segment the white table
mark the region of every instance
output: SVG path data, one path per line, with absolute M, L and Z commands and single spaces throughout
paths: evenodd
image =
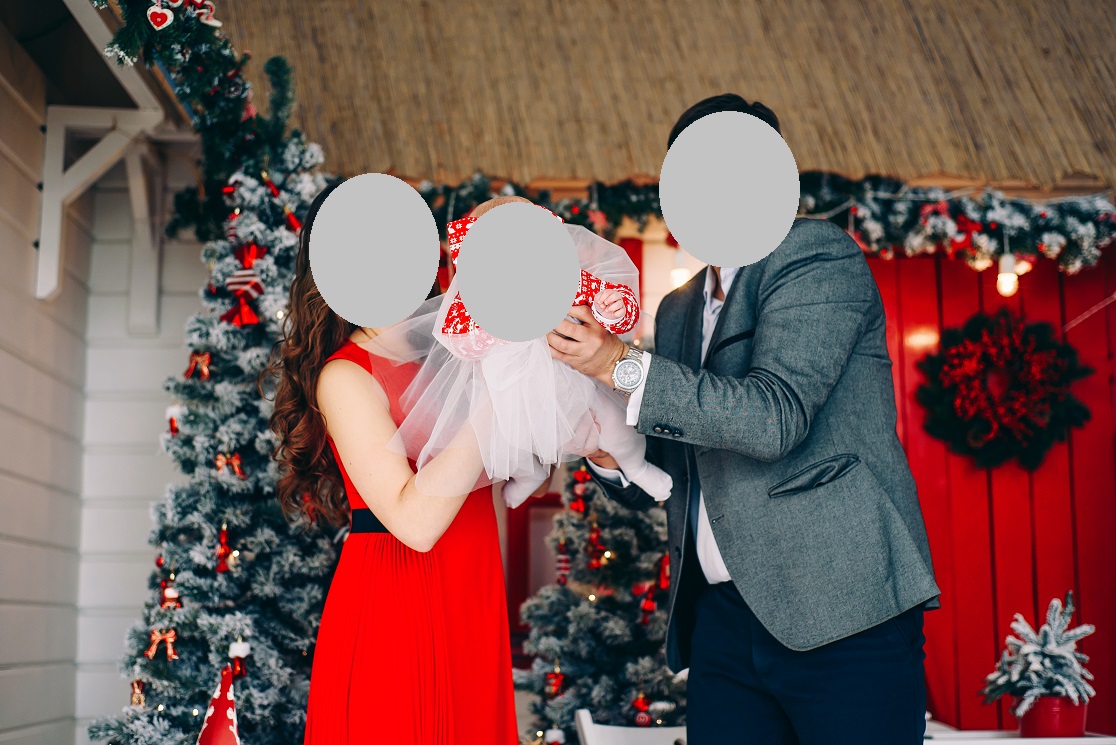
M 932 731 L 928 729 L 925 739 L 926 743 L 940 743 L 952 745 L 987 745 L 991 742 L 1016 741 L 1036 745 L 1082 745 L 1086 743 L 1090 745 L 1116 745 L 1116 737 L 1092 734 L 1088 734 L 1083 738 L 1034 738 L 1022 739 L 1017 731 Z

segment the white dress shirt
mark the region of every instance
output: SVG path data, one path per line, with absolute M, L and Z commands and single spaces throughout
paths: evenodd
M 696 528 L 696 551 L 701 568 L 708 582 L 714 584 L 729 581 L 731 578 L 715 540 L 702 492 L 699 496 L 698 524 Z M 701 360 L 705 358 L 724 301 L 715 298 L 716 276 L 711 267 L 707 272 L 703 294 L 704 300 L 702 328 Z M 643 382 L 632 392 L 627 407 L 626 418 L 628 425 L 635 426 L 638 422 L 645 384 L 649 370 L 652 355 L 644 351 L 642 356 L 643 372 Z M 733 281 L 739 271 L 739 267 L 722 267 L 720 271 L 723 296 L 727 297 Z M 589 464 L 605 479 L 618 480 L 623 486 L 629 483 L 621 472 Z

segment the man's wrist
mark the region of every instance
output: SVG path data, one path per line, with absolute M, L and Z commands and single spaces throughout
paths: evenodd
M 595 377 L 610 388 L 614 387 L 613 376 L 613 372 L 617 364 L 628 352 L 628 345 L 615 336 L 610 337 L 615 341 L 614 352 L 610 355 L 608 365 Z

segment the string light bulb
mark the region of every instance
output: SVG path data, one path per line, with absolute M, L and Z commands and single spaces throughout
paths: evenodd
M 996 287 L 999 294 L 1004 297 L 1009 297 L 1013 296 L 1017 293 L 1019 284 L 1019 275 L 1016 269 L 1017 264 L 1014 255 L 1006 253 L 999 259 L 999 268 L 996 283 Z

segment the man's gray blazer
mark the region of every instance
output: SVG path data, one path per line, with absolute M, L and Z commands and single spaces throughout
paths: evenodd
M 655 347 L 645 385 L 637 429 L 648 437 L 647 458 L 674 477 L 673 495 L 666 503 L 672 573 L 667 661 L 674 671 L 688 666 L 694 595 L 705 582 L 693 550 L 687 507 L 691 467 L 696 468 L 715 539 L 737 589 L 766 629 L 791 650 L 811 649 L 864 630 L 918 605 L 937 606 L 937 589 L 915 484 L 896 433 L 896 408 L 883 309 L 875 281 L 857 244 L 840 228 L 826 221 L 799 219 L 781 245 L 764 260 L 741 269 L 731 285 L 703 364 L 700 358 L 705 271 L 663 299 L 656 316 Z M 639 487 L 602 485 L 610 496 L 635 508 L 654 503 Z

